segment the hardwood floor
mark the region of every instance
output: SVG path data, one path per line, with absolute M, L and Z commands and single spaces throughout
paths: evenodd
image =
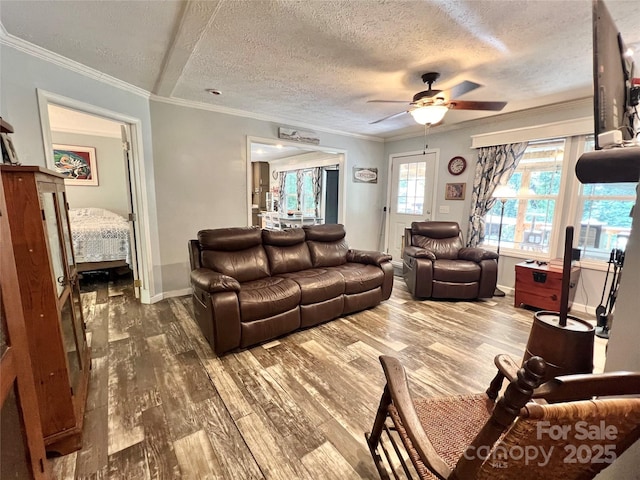
M 370 430 L 385 380 L 377 357 L 382 353 L 398 357 L 407 369 L 414 394 L 420 396 L 485 390 L 494 374 L 493 356 L 505 352 L 521 359 L 533 316 L 531 311 L 512 308 L 513 296 L 488 301 L 466 302 L 416 301 L 410 297 L 401 278 L 397 278 L 391 299 L 378 307 L 299 332 L 270 343 L 219 358 L 213 354 L 192 318 L 191 297 L 172 298 L 153 305 L 138 305 L 127 282 L 91 282 L 83 288 L 85 317 L 92 348 L 92 367 L 82 450 L 53 461 L 57 479 L 319 479 L 378 479 L 363 433 Z

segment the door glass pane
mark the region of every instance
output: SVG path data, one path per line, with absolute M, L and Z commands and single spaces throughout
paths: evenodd
M 41 195 L 41 200 L 44 211 L 47 233 L 49 241 L 51 254 L 51 259 L 58 296 L 63 292 L 66 281 L 66 271 L 64 263 L 60 237 L 57 225 L 57 220 L 55 202 L 54 197 L 55 193 L 51 192 L 43 192 Z
M 79 378 L 80 364 L 80 353 L 77 346 L 74 325 L 73 313 L 71 304 L 72 300 L 70 294 L 61 311 L 61 323 L 63 338 L 63 342 L 67 358 L 69 370 L 69 374 L 71 385 L 75 386 Z
M 400 165 L 397 188 L 397 213 L 403 214 L 422 215 L 424 206 L 424 195 L 426 171 L 426 162 L 421 162 L 405 163 Z
M 73 255 L 71 237 L 69 229 L 69 225 L 67 216 L 66 203 L 66 196 L 65 192 L 60 192 L 58 197 L 61 201 L 59 206 L 60 208 L 60 215 L 62 227 L 64 244 L 65 248 L 67 264 L 71 267 L 74 263 L 74 259 Z
M 26 447 L 21 415 L 18 407 L 16 385 L 14 381 L 14 386 L 10 389 L 0 412 L 0 478 L 5 479 L 25 479 L 32 478 L 29 465 L 29 459 Z
M 76 345 L 78 345 L 79 361 L 82 362 L 82 353 L 85 348 L 86 339 L 85 334 L 85 329 L 82 306 L 81 297 L 79 287 L 76 280 L 73 284 L 71 291 L 74 312 L 74 316 L 76 340 Z M 80 364 L 81 370 L 85 365 Z

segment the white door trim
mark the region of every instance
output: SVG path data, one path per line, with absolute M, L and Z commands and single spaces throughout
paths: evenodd
M 129 124 L 131 136 L 131 151 L 134 170 L 129 178 L 135 199 L 135 213 L 139 221 L 135 223 L 137 241 L 136 249 L 141 285 L 140 294 L 142 303 L 153 303 L 154 299 L 153 282 L 152 241 L 149 226 L 149 214 L 147 198 L 147 186 L 145 180 L 144 158 L 141 120 L 135 117 L 109 110 L 57 94 L 40 89 L 36 89 L 42 130 L 44 151 L 47 160 L 47 164 L 51 164 L 53 152 L 48 106 L 50 103 L 80 111 L 88 114 L 100 116 L 114 121 Z
M 247 220 L 247 226 L 252 224 L 251 192 L 252 176 L 251 142 L 275 145 L 284 145 L 302 147 L 306 150 L 337 154 L 337 161 L 339 172 L 338 220 L 338 223 L 345 224 L 346 230 L 346 185 L 347 187 L 346 174 L 347 150 L 336 148 L 305 144 L 286 140 L 251 136 L 247 136 L 246 149 L 246 170 Z

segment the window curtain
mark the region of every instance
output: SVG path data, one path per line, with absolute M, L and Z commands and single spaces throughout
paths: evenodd
M 281 171 L 278 176 L 279 194 L 279 206 L 278 210 L 282 212 L 286 211 L 286 197 L 285 190 L 286 178 L 287 172 Z
M 304 174 L 303 170 L 296 170 L 296 178 L 297 208 L 298 212 L 302 210 L 302 197 L 304 181 Z
M 314 200 L 315 217 L 319 217 L 320 213 L 320 209 L 322 188 L 322 179 L 323 167 L 315 167 L 312 171 L 312 185 Z
M 478 161 L 476 166 L 472 197 L 471 198 L 471 214 L 470 212 L 467 246 L 474 247 L 483 241 L 485 230 L 485 216 L 495 203 L 496 199 L 491 196 L 498 184 L 507 182 L 516 168 L 526 149 L 528 142 L 518 143 L 480 148 L 478 154 Z

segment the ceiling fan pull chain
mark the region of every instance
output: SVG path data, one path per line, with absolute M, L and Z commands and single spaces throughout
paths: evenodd
M 427 156 L 426 155 L 426 151 L 428 148 L 427 139 L 427 135 L 430 124 L 426 124 L 424 125 L 424 129 L 425 145 L 423 151 L 423 155 Z

